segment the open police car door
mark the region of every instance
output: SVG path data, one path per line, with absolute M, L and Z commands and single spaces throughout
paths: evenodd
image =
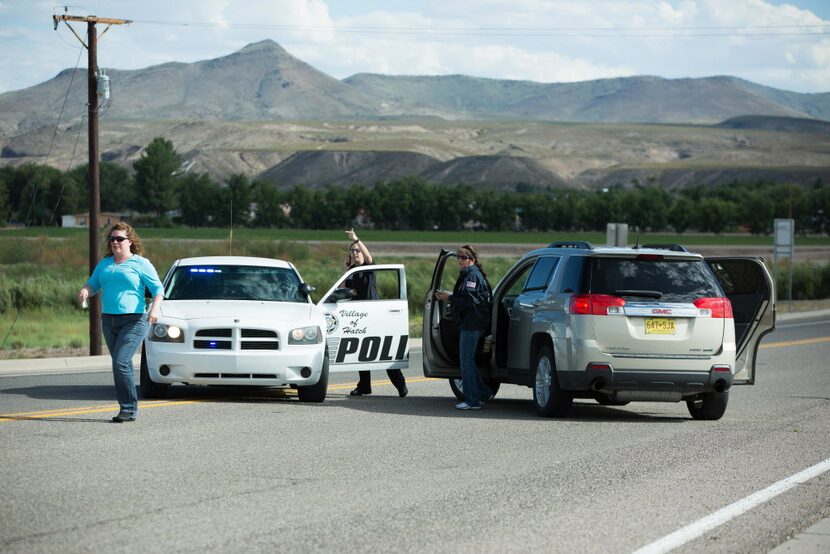
M 428 377 L 460 377 L 458 344 L 459 346 L 459 331 L 453 319 L 449 301 L 439 301 L 434 296 L 435 290 L 443 290 L 451 293 L 458 275 L 457 265 L 451 262 L 447 268 L 447 261 L 455 261 L 455 253 L 442 249 L 439 254 L 433 273 L 431 282 L 426 294 L 424 306 L 422 354 L 424 375 Z
M 763 260 L 759 258 L 706 257 L 705 260 L 720 282 L 721 286 L 732 305 L 735 328 L 736 352 L 736 365 L 732 384 L 754 384 L 756 355 L 761 338 L 774 330 L 776 309 L 775 296 L 775 284 Z
M 409 366 L 409 330 L 405 270 L 402 264 L 380 264 L 356 267 L 343 274 L 332 288 L 324 294 L 317 306 L 323 311 L 327 324 L 327 342 L 330 372 L 370 370 L 403 369 Z M 357 273 L 371 272 L 374 277 L 379 298 L 362 300 L 355 298 L 354 290 L 346 286 L 346 282 Z

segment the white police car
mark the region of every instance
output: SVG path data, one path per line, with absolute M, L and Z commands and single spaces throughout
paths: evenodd
M 402 264 L 365 266 L 358 270 L 375 272 L 381 299 L 358 301 L 342 285 L 358 268 L 345 273 L 316 306 L 309 297 L 314 288 L 304 282 L 293 263 L 275 259 L 235 256 L 214 256 L 181 259 L 174 262 L 163 280 L 165 295 L 159 319 L 150 329 L 142 350 L 140 377 L 143 398 L 163 398 L 170 384 L 296 387 L 300 401 L 322 402 L 326 396 L 329 372 L 405 368 L 408 364 L 408 314 L 405 274 Z

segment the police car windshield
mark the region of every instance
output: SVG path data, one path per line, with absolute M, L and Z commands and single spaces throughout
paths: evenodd
M 625 258 L 613 258 L 597 257 L 592 259 L 591 267 L 590 288 L 592 293 L 620 296 L 635 296 L 647 299 L 651 298 L 658 299 L 662 302 L 692 302 L 698 298 L 723 296 L 717 280 L 708 269 L 703 261 L 687 260 L 652 260 Z
M 300 278 L 292 269 L 256 266 L 186 266 L 176 268 L 165 288 L 165 300 L 236 300 L 286 302 L 307 302 L 306 297 L 299 291 Z

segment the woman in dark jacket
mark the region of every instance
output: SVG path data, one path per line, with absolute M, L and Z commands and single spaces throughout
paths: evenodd
M 478 255 L 473 245 L 465 245 L 458 249 L 456 255 L 460 272 L 452 294 L 436 290 L 435 297 L 440 300 L 449 300 L 452 308 L 453 317 L 459 331 L 459 349 L 464 401 L 456 405 L 457 410 L 477 410 L 493 397 L 493 392 L 484 381 L 475 363 L 475 354 L 478 343 L 490 323 L 491 290 L 478 259 Z

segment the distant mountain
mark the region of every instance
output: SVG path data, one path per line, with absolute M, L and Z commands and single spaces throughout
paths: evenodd
M 436 183 L 509 188 L 523 185 L 589 188 L 652 182 L 668 188 L 762 178 L 806 184 L 830 178 L 830 93 L 804 94 L 774 89 L 725 75 L 691 80 L 643 76 L 554 84 L 463 76 L 390 76 L 361 73 L 339 81 L 298 60 L 273 41 L 267 39 L 220 58 L 192 63 L 168 63 L 133 71 L 107 70 L 112 82 L 112 105 L 101 107 L 101 158 L 129 167 L 155 136 L 170 138 L 192 172 L 207 173 L 220 182 L 235 172 L 283 186 L 368 185 L 412 174 Z M 63 70 L 51 80 L 23 90 L 0 94 L 0 164 L 48 163 L 63 170 L 85 158 L 85 142 L 77 139 L 85 131 L 87 70 Z M 63 112 L 62 123 L 55 134 L 55 123 Z
M 224 57 L 192 63 L 168 63 L 139 70 L 108 70 L 112 85 L 112 104 L 106 113 L 106 118 L 145 121 L 180 120 L 317 120 L 438 118 L 446 120 L 517 120 L 587 122 L 713 123 L 744 115 L 787 116 L 830 120 L 830 94 L 803 94 L 773 89 L 731 77 L 673 79 L 644 76 L 555 84 L 458 76 L 391 76 L 359 73 L 340 82 L 290 55 L 274 41 L 263 40 Z M 0 95 L 0 136 L 9 137 L 57 121 L 68 88 L 72 85 L 64 115 L 66 121 L 80 118 L 86 110 L 86 70 L 64 70 L 51 80 L 29 88 Z
M 133 71 L 108 70 L 112 85 L 112 107 L 105 113 L 108 119 L 161 120 L 267 120 L 345 118 L 369 115 L 372 99 L 360 91 L 313 68 L 289 54 L 275 42 L 268 40 L 249 45 L 230 55 L 215 59 L 193 63 L 169 63 Z M 0 95 L 0 130 L 4 135 L 15 134 L 56 120 L 72 77 L 73 70 L 65 70 L 53 79 L 30 88 Z M 86 69 L 76 72 L 66 111 L 68 118 L 81 116 L 86 110 Z
M 448 119 L 487 119 L 589 122 L 714 123 L 739 115 L 752 114 L 830 119 L 830 95 L 813 95 L 778 91 L 729 77 L 715 77 L 695 79 L 668 79 L 646 76 L 606 79 L 575 83 L 551 84 L 476 78 L 464 76 L 389 76 L 369 74 L 357 74 L 344 81 L 380 101 L 383 109 L 390 112 L 439 116 Z

